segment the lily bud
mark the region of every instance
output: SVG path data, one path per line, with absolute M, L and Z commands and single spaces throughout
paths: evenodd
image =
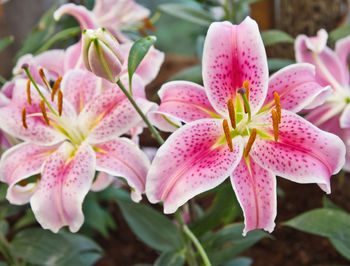
M 124 61 L 118 41 L 107 31 L 103 27 L 95 30 L 88 29 L 83 31 L 82 44 L 82 56 L 86 69 L 92 72 L 96 75 L 103 78 L 108 80 L 114 83 L 119 79 L 119 75 L 122 69 L 123 61 Z

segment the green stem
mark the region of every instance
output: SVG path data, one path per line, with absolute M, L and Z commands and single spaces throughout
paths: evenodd
M 187 225 L 183 225 L 183 230 L 184 232 L 193 243 L 196 247 L 202 259 L 205 266 L 211 266 L 210 260 L 209 259 L 204 249 L 199 241 L 189 228 L 188 229 Z
M 3 234 L 3 233 L 0 232 L 0 252 L 10 264 L 11 265 L 19 265 L 18 261 L 16 259 L 12 253 L 11 249 L 7 240 Z
M 129 93 L 120 80 L 119 81 L 118 79 L 117 84 L 121 89 L 125 95 L 129 100 L 135 109 L 141 117 L 148 127 L 149 129 L 160 145 L 162 145 L 164 142 L 163 138 L 161 137 L 159 133 L 153 126 L 146 117 L 133 98 Z

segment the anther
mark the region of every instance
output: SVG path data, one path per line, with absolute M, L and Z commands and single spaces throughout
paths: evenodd
M 57 92 L 58 98 L 58 108 L 59 116 L 63 115 L 62 114 L 63 104 L 63 94 L 61 90 L 58 90 L 58 94 Z
M 26 109 L 25 106 L 22 110 L 22 124 L 25 129 L 29 128 L 28 127 L 27 123 L 26 122 Z
M 235 111 L 234 107 L 233 100 L 230 98 L 227 103 L 228 111 L 229 111 L 229 115 L 232 127 L 234 130 L 236 127 L 236 118 Z
M 275 105 L 278 116 L 278 123 L 281 123 L 281 108 L 280 97 L 276 91 L 275 90 L 274 95 Z
M 40 106 L 43 116 L 44 119 L 47 125 L 50 125 L 49 119 L 47 115 L 45 104 L 44 100 L 41 100 Z
M 51 96 L 51 100 L 53 103 L 55 95 L 60 86 L 62 80 L 62 76 L 60 76 L 54 83 L 52 89 Z
M 31 93 L 30 90 L 31 82 L 29 79 L 27 82 L 27 98 L 29 105 L 32 105 Z
M 257 129 L 255 128 L 253 129 L 252 130 L 246 146 L 244 154 L 244 157 L 247 157 L 249 154 L 253 144 L 254 144 L 257 134 Z
M 246 93 L 248 101 L 249 101 L 249 97 L 250 87 L 249 86 L 250 84 L 248 80 L 246 80 L 243 82 L 243 86 L 246 90 Z
M 44 83 L 48 89 L 51 89 L 51 87 L 47 79 L 46 78 L 46 77 L 42 68 L 39 69 L 39 74 Z
M 151 23 L 150 19 L 148 17 L 143 20 L 144 24 L 144 27 L 149 30 L 155 32 L 156 30 L 155 26 Z
M 21 186 L 26 186 L 27 184 L 26 180 L 20 180 L 19 183 Z
M 229 148 L 232 153 L 233 151 L 233 145 L 230 132 L 228 123 L 227 119 L 224 119 L 223 122 L 223 128 L 225 135 L 226 140 Z
M 272 117 L 273 126 L 274 134 L 274 138 L 277 143 L 279 136 L 279 125 L 278 121 L 279 121 L 277 112 L 273 109 L 272 111 L 271 109 Z

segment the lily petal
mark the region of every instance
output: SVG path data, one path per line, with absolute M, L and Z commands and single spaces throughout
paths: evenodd
M 124 178 L 128 184 L 132 189 L 132 199 L 138 203 L 142 198 L 142 194 L 145 190 L 146 175 L 150 166 L 150 162 L 146 155 L 137 146 L 137 145 L 127 138 L 118 138 L 113 140 L 95 145 L 96 149 L 96 170 L 105 172 L 113 176 Z
M 310 109 L 322 104 L 332 94 L 332 90 L 330 86 L 323 87 L 318 84 L 315 77 L 315 68 L 313 65 L 304 63 L 290 65 L 284 68 L 272 75 L 269 81 L 269 89 L 264 104 L 270 106 L 274 105 L 274 92 L 279 93 L 282 108 L 296 113 L 305 108 Z
M 116 178 L 107 173 L 103 172 L 99 172 L 97 176 L 95 181 L 93 183 L 90 190 L 96 192 L 101 191 L 107 188 L 115 179 Z
M 23 204 L 28 203 L 35 190 L 36 183 L 29 183 L 24 186 L 17 184 L 21 181 L 31 176 L 39 174 L 41 171 L 42 166 L 44 162 L 57 147 L 58 146 L 40 146 L 29 143 L 21 143 L 7 150 L 2 156 L 0 164 L 0 173 L 1 181 L 6 182 L 9 186 L 6 197 L 11 204 Z
M 210 26 L 205 40 L 203 54 L 203 81 L 209 100 L 214 108 L 223 116 L 227 113 L 227 108 L 226 104 L 229 98 L 235 98 L 237 89 L 243 86 L 243 81 L 250 81 L 250 103 L 253 115 L 259 110 L 263 103 L 267 92 L 268 80 L 268 70 L 266 54 L 257 23 L 248 16 L 240 25 L 233 25 L 228 22 L 214 22 Z
M 348 57 L 350 50 L 350 36 L 348 36 L 337 41 L 335 45 L 335 52 L 339 59 L 344 69 L 348 69 Z M 344 71 L 347 77 L 347 80 L 349 80 L 349 73 L 348 71 Z
M 224 134 L 221 119 L 202 119 L 185 125 L 171 135 L 158 151 L 154 159 L 146 179 L 146 193 L 149 200 L 152 204 L 163 200 L 165 213 L 173 213 L 183 204 L 193 197 L 203 192 L 215 187 L 224 181 L 234 170 L 242 157 L 243 149 L 243 139 L 239 136 L 233 139 L 233 152 L 231 152 L 225 143 L 217 144 Z
M 90 189 L 94 177 L 95 169 L 95 155 L 90 145 L 82 144 L 76 151 L 74 146 L 67 142 L 65 142 L 46 160 L 43 166 L 41 178 L 37 190 L 30 200 L 31 206 L 37 220 L 44 229 L 49 229 L 54 232 L 57 233 L 60 228 L 66 225 L 68 225 L 71 232 L 77 232 L 84 222 L 84 218 L 82 210 L 82 204 L 83 200 Z
M 340 117 L 340 124 L 341 128 L 350 128 L 350 104 L 347 104 L 345 108 Z
M 279 126 L 279 138 L 278 143 L 271 139 L 257 138 L 252 148 L 251 155 L 254 160 L 264 168 L 269 170 L 277 175 L 299 183 L 318 183 L 325 192 L 330 193 L 330 176 L 340 171 L 345 162 L 345 148 L 344 144 L 338 136 L 319 129 L 309 122 L 293 113 L 282 109 L 281 123 Z M 271 115 L 265 115 L 265 122 L 272 124 Z M 268 126 L 267 130 L 271 134 L 273 134 L 272 126 Z
M 163 85 L 159 91 L 158 94 L 161 100 L 161 103 L 157 110 L 149 113 L 149 117 L 152 123 L 163 131 L 173 131 L 177 129 L 176 125 L 181 126 L 179 119 L 185 123 L 204 118 L 220 117 L 215 111 L 211 105 L 207 97 L 203 87 L 195 83 L 184 81 L 172 81 Z
M 243 211 L 245 219 L 245 227 L 242 235 L 245 236 L 247 232 L 256 229 L 261 228 L 271 233 L 275 226 L 274 221 L 277 213 L 276 180 L 275 175 L 269 171 L 261 167 L 250 157 L 248 163 L 243 157 L 231 176 L 231 182 Z

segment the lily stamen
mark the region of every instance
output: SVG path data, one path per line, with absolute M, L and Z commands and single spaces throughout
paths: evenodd
M 273 126 L 274 134 L 274 138 L 277 143 L 279 136 L 279 118 L 276 110 L 272 109 L 274 110 L 271 110 L 272 116 Z
M 58 94 L 57 92 L 58 96 L 58 108 L 59 116 L 63 115 L 62 114 L 63 104 L 63 95 L 62 91 L 58 89 Z
M 244 107 L 246 111 L 247 114 L 248 112 L 248 122 L 252 121 L 251 120 L 251 110 L 250 105 L 248 100 L 246 91 L 247 91 L 245 87 L 242 87 L 237 90 L 237 91 L 240 95 L 241 94 L 244 104 Z
M 228 123 L 227 119 L 224 119 L 223 122 L 223 128 L 225 135 L 226 140 L 229 148 L 232 153 L 233 151 L 233 145 L 230 132 Z
M 44 100 L 41 100 L 40 106 L 43 116 L 44 119 L 48 126 L 50 125 L 50 121 L 47 115 L 45 104 Z
M 60 86 L 62 80 L 62 76 L 60 76 L 54 83 L 52 89 L 51 96 L 51 100 L 53 103 L 55 95 Z
M 50 90 L 51 90 L 51 87 L 49 82 L 48 81 L 42 68 L 39 69 L 39 74 L 46 87 Z
M 29 128 L 28 127 L 27 123 L 26 122 L 26 109 L 25 106 L 22 110 L 22 124 L 25 129 Z
M 232 127 L 234 128 L 232 129 L 236 129 L 236 116 L 234 107 L 233 100 L 230 98 L 227 103 L 227 107 L 229 112 L 229 115 Z
M 275 90 L 274 95 L 275 105 L 278 117 L 278 123 L 281 123 L 281 108 L 280 97 L 276 91 Z
M 257 134 L 257 130 L 258 129 L 254 128 L 252 130 L 246 146 L 244 154 L 244 157 L 247 157 L 249 154 L 253 144 L 254 144 Z
M 32 102 L 30 90 L 31 81 L 29 80 L 28 79 L 27 86 L 27 100 L 30 106 L 31 104 L 32 106 Z

